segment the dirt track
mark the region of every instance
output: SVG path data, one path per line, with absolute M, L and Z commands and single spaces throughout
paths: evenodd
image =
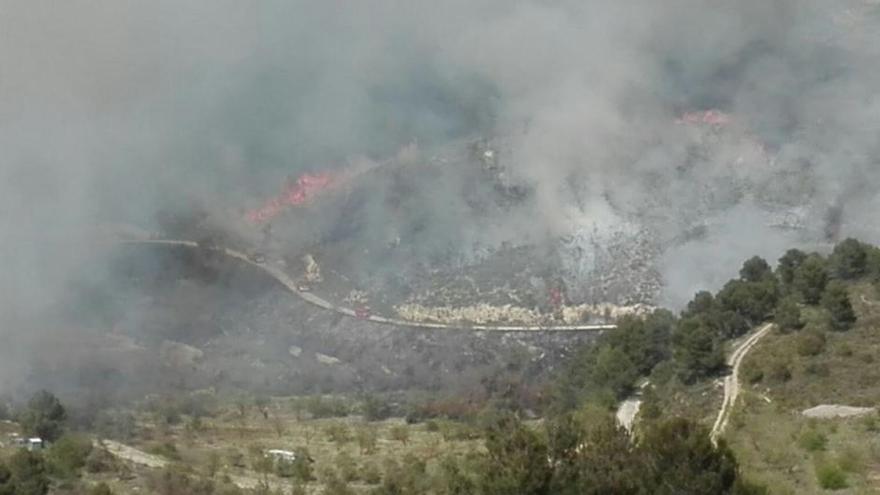
M 116 457 L 126 461 L 145 466 L 150 468 L 159 469 L 168 465 L 168 461 L 163 458 L 142 451 L 115 441 L 109 440 L 104 440 L 100 442 L 107 451 Z
M 740 390 L 740 384 L 738 378 L 739 369 L 744 358 L 757 342 L 767 334 L 775 326 L 771 323 L 767 323 L 743 340 L 733 351 L 728 358 L 727 363 L 731 370 L 730 374 L 724 378 L 724 397 L 721 408 L 710 433 L 710 437 L 713 443 L 717 443 L 718 438 L 722 434 L 728 423 L 730 415 Z
M 624 400 L 620 405 L 616 413 L 616 418 L 619 425 L 623 426 L 626 430 L 631 432 L 635 421 L 636 416 L 641 407 L 642 402 L 641 397 L 636 396 Z
M 841 418 L 862 416 L 875 413 L 877 409 L 873 407 L 859 407 L 834 404 L 822 404 L 802 411 L 801 414 L 806 417 L 826 419 L 831 418 Z
M 161 457 L 147 453 L 130 446 L 111 440 L 103 440 L 100 442 L 96 442 L 96 445 L 104 447 L 111 454 L 119 459 L 153 469 L 162 469 L 169 465 L 169 461 Z M 255 473 L 251 475 L 231 474 L 229 477 L 233 484 L 243 489 L 253 489 L 258 487 L 262 481 L 267 481 L 271 489 L 282 490 L 286 488 L 284 484 L 268 480 Z
M 499 332 L 560 332 L 583 331 L 598 331 L 616 328 L 616 324 L 568 325 L 540 326 L 467 324 L 457 325 L 429 322 L 419 322 L 373 315 L 359 318 L 361 319 L 381 324 L 429 329 L 464 330 Z M 336 305 L 312 293 L 300 291 L 295 282 L 284 270 L 278 260 L 267 259 L 262 262 L 256 262 L 244 253 L 227 248 L 218 248 L 217 251 L 262 270 L 275 279 L 291 292 L 312 305 L 349 317 L 358 318 L 354 309 Z M 180 246 L 192 248 L 199 248 L 198 243 L 186 240 L 160 239 L 130 239 L 122 242 L 133 244 L 151 244 Z

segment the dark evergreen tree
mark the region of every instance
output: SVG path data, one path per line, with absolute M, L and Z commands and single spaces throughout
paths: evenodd
M 755 325 L 764 321 L 770 316 L 778 300 L 778 288 L 775 280 L 767 279 L 759 282 L 752 281 L 732 280 L 727 283 L 718 294 L 717 301 L 724 310 L 733 311 L 741 316 L 751 325 Z
M 797 270 L 807 257 L 806 253 L 797 249 L 789 249 L 778 261 L 777 272 L 780 282 L 786 286 L 791 285 L 794 279 L 795 271 Z
M 866 261 L 866 273 L 874 284 L 880 283 L 880 248 L 870 245 L 865 246 L 867 252 Z
M 786 297 L 780 301 L 776 308 L 774 321 L 781 332 L 786 333 L 793 331 L 800 330 L 804 325 L 802 319 L 801 310 L 796 300 L 792 297 Z
M 658 495 L 702 494 L 706 495 L 732 493 L 737 479 L 738 467 L 732 451 L 721 441 L 717 448 L 710 443 L 708 431 L 703 427 L 682 418 L 674 418 L 657 423 L 647 429 L 638 448 L 647 459 L 646 466 L 653 480 L 651 493 Z
M 854 238 L 849 238 L 836 245 L 830 259 L 831 270 L 834 275 L 842 279 L 854 279 L 862 276 L 867 272 L 868 252 L 866 246 Z
M 847 330 L 852 327 L 856 320 L 856 316 L 850 301 L 847 287 L 841 282 L 837 281 L 833 281 L 828 284 L 822 297 L 822 306 L 830 313 L 830 321 L 832 329 L 840 331 Z
M 457 463 L 453 468 L 454 476 L 443 478 L 447 481 L 439 493 L 453 494 L 472 493 L 484 495 L 552 494 L 557 495 L 603 494 L 636 495 L 766 495 L 765 489 L 747 484 L 740 478 L 735 457 L 722 441 L 717 447 L 710 443 L 707 429 L 688 420 L 679 418 L 648 422 L 635 442 L 607 411 L 596 408 L 587 408 L 575 413 L 549 419 L 545 423 L 545 435 L 530 429 L 511 416 L 502 417 L 493 422 L 486 432 L 486 453 L 469 463 L 471 475 L 464 474 Z M 423 493 L 398 490 L 374 492 L 384 494 Z
M 606 414 L 586 421 L 577 419 L 569 415 L 550 422 L 548 432 L 553 471 L 548 493 L 563 495 L 591 495 L 618 494 L 622 495 L 648 493 L 644 485 L 642 464 L 637 458 L 637 453 L 626 430 L 620 427 L 611 415 Z
M 619 319 L 617 323 L 618 327 L 606 334 L 603 338 L 603 343 L 621 350 L 636 367 L 640 375 L 647 375 L 655 365 L 669 357 L 669 344 L 675 321 L 674 317 L 670 312 L 663 310 L 658 310 L 644 318 L 628 316 Z
M 680 321 L 673 338 L 673 353 L 679 375 L 683 381 L 689 383 L 708 376 L 720 370 L 724 364 L 724 359 L 722 350 L 714 330 L 700 317 L 684 319 Z
M 621 399 L 630 393 L 635 382 L 639 376 L 638 368 L 620 348 L 605 345 L 598 350 L 591 371 L 591 381 L 594 386 L 600 389 L 608 389 L 617 399 Z
M 829 278 L 826 261 L 819 255 L 814 254 L 807 257 L 804 261 L 795 271 L 793 281 L 793 287 L 801 296 L 806 303 L 813 305 L 819 303 L 821 297 Z
M 755 256 L 745 261 L 739 272 L 742 280 L 749 282 L 761 282 L 774 277 L 770 266 L 764 259 L 758 256 Z
M 37 436 L 47 441 L 52 442 L 58 439 L 64 431 L 67 414 L 65 409 L 57 398 L 49 392 L 44 390 L 37 393 L 30 400 L 20 419 L 21 425 L 28 434 Z
M 540 495 L 549 494 L 548 489 L 552 475 L 546 443 L 538 433 L 528 428 L 512 415 L 502 415 L 492 421 L 486 431 L 485 440 L 487 453 L 486 464 L 482 468 L 483 473 L 478 482 L 478 492 L 484 495 Z
M 697 316 L 703 314 L 707 314 L 717 309 L 716 301 L 712 293 L 707 291 L 700 291 L 695 294 L 693 299 L 688 304 L 686 309 L 683 313 L 683 317 Z
M 715 330 L 716 334 L 724 338 L 735 338 L 745 333 L 750 325 L 746 318 L 738 312 L 724 308 L 716 297 L 706 291 L 696 293 L 693 300 L 689 302 L 687 308 L 682 314 L 682 318 L 699 317 L 709 326 Z M 741 281 L 731 281 L 739 283 Z

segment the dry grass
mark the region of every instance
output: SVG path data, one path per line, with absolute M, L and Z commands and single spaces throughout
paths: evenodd
M 212 455 L 220 460 L 217 476 L 228 476 L 237 481 L 251 480 L 255 483 L 265 477 L 254 470 L 255 464 L 266 449 L 280 449 L 298 451 L 306 449 L 313 460 L 313 474 L 320 479 L 325 471 L 337 469 L 337 458 L 344 451 L 353 461 L 359 473 L 369 464 L 382 471 L 388 460 L 400 461 L 409 455 L 425 461 L 429 470 L 435 468 L 441 457 L 452 455 L 462 455 L 482 448 L 482 440 L 462 438 L 461 431 L 466 425 L 443 421 L 436 423 L 438 431 L 430 431 L 428 424 L 407 425 L 402 419 L 393 419 L 377 422 L 368 422 L 357 416 L 329 419 L 302 419 L 288 399 L 275 398 L 268 409 L 268 420 L 255 408 L 250 408 L 243 419 L 238 409 L 232 406 L 222 409 L 214 417 L 201 419 L 201 428 L 197 431 L 183 424 L 169 428 L 158 428 L 143 417 L 139 423 L 145 433 L 134 446 L 145 450 L 158 444 L 173 443 L 180 458 L 178 464 L 196 474 L 209 475 Z M 375 448 L 371 451 L 364 450 L 357 437 L 365 435 L 375 437 Z M 396 439 L 392 431 L 404 427 L 408 433 L 406 443 Z M 273 474 L 267 477 L 270 483 L 283 486 L 291 482 Z M 356 488 L 364 489 L 368 486 L 359 478 L 350 483 Z M 318 489 L 321 481 L 314 481 L 308 485 L 311 492 Z M 233 459 L 240 455 L 243 466 L 233 466 Z M 347 432 L 347 440 L 338 440 L 340 431 Z

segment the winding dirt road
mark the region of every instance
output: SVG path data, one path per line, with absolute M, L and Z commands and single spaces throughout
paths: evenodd
M 730 415 L 739 393 L 740 385 L 738 378 L 739 369 L 744 358 L 759 340 L 768 334 L 775 324 L 767 323 L 750 335 L 735 348 L 728 358 L 727 363 L 731 370 L 730 374 L 724 378 L 724 396 L 721 408 L 710 433 L 710 438 L 713 444 L 717 444 L 718 439 L 725 429 L 728 423 Z
M 451 324 L 428 322 L 419 322 L 373 315 L 359 317 L 353 309 L 336 305 L 325 299 L 310 292 L 304 292 L 299 290 L 296 283 L 284 270 L 280 261 L 267 259 L 262 262 L 255 261 L 245 253 L 228 248 L 216 248 L 216 251 L 260 269 L 272 277 L 294 294 L 312 305 L 350 317 L 382 324 L 427 329 L 462 330 L 500 332 L 560 332 L 583 331 L 599 331 L 616 328 L 616 324 L 566 325 L 534 326 L 520 325 Z M 152 244 L 178 246 L 193 248 L 199 248 L 198 242 L 186 240 L 162 239 L 128 239 L 121 242 L 129 244 Z

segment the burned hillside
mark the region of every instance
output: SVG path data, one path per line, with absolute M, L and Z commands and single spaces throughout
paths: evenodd
M 231 393 L 237 390 L 278 395 L 306 394 L 425 391 L 481 396 L 492 383 L 519 383 L 521 387 L 539 387 L 566 355 L 583 343 L 596 338 L 597 332 L 560 334 L 542 333 L 493 334 L 464 328 L 440 331 L 384 325 L 343 316 L 311 306 L 259 271 L 222 257 L 205 258 L 196 249 L 130 245 L 118 248 L 111 264 L 122 280 L 112 292 L 96 287 L 71 301 L 70 325 L 106 328 L 78 341 L 67 342 L 63 356 L 47 349 L 42 359 L 25 364 L 28 376 L 23 387 L 64 390 L 83 401 L 113 402 L 137 399 L 145 394 L 210 388 Z M 55 338 L 44 341 L 46 345 L 58 345 Z
M 696 290 L 719 288 L 747 255 L 776 259 L 790 246 L 821 251 L 843 237 L 877 241 L 878 173 L 879 7 L 872 1 L 746 0 L 722 8 L 701 0 L 606 2 L 417 2 L 384 2 L 342 9 L 328 3 L 280 2 L 249 6 L 221 0 L 187 7 L 165 2 L 138 5 L 66 5 L 47 10 L 17 1 L 0 20 L 5 91 L 0 91 L 0 141 L 4 150 L 0 224 L 10 271 L 4 279 L 0 328 L 10 344 L 2 359 L 6 390 L 36 379 L 29 370 L 58 370 L 55 380 L 76 381 L 54 357 L 44 358 L 45 342 L 79 342 L 85 357 L 108 342 L 132 351 L 124 376 L 154 380 L 149 350 L 165 356 L 159 369 L 197 365 L 188 379 L 208 385 L 219 366 L 200 368 L 216 355 L 219 321 L 266 339 L 264 352 L 286 361 L 295 347 L 347 385 L 376 371 L 365 363 L 345 372 L 325 363 L 356 361 L 354 351 L 275 339 L 301 320 L 363 339 L 438 339 L 440 370 L 503 360 L 500 356 L 456 362 L 444 349 L 482 347 L 481 333 L 423 335 L 407 326 L 376 326 L 371 317 L 466 328 L 476 325 L 539 328 L 610 324 L 621 314 L 639 314 L 656 305 L 680 309 Z M 135 226 L 136 237 L 193 242 L 199 272 L 171 263 L 162 284 L 143 275 L 151 270 L 109 270 L 110 258 L 95 264 L 95 232 L 109 225 Z M 244 262 L 281 272 L 294 289 L 270 288 L 209 267 L 235 262 L 219 254 L 225 248 L 244 254 Z M 377 352 L 379 386 L 406 386 L 400 370 Z M 97 359 L 70 357 L 69 363 L 95 367 L 88 375 L 116 382 Z M 342 317 L 304 302 L 309 297 L 343 308 Z M 123 320 L 126 335 L 102 338 Z M 253 320 L 236 325 L 228 307 Z M 117 250 L 173 249 L 122 244 Z M 116 312 L 101 319 L 84 316 L 111 309 Z M 73 300 L 89 310 L 66 312 Z M 268 364 L 265 376 L 286 376 Z M 550 339 L 539 333 L 515 339 Z

